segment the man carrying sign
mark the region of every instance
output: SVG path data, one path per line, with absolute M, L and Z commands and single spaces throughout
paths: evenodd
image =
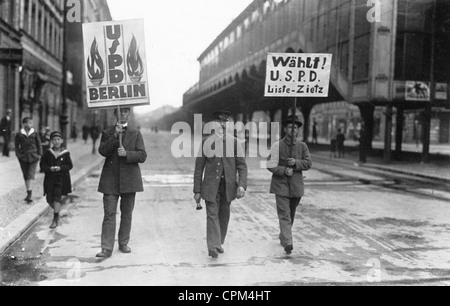
M 299 121 L 296 115 L 283 122 L 283 126 L 287 135 L 284 139 L 274 145 L 271 151 L 271 155 L 267 166 L 269 171 L 273 173 L 270 192 L 276 195 L 277 210 L 280 224 L 280 241 L 287 254 L 291 254 L 293 250 L 293 245 L 292 228 L 294 223 L 296 211 L 301 199 L 304 195 L 303 171 L 311 170 L 312 164 L 310 153 L 306 144 L 298 140 L 299 131 L 303 124 Z
M 147 155 L 142 135 L 139 131 L 129 126 L 128 122 L 130 114 L 130 108 L 121 108 L 120 113 L 115 109 L 115 115 L 119 123 L 115 126 L 103 132 L 99 150 L 100 154 L 106 158 L 99 185 L 98 191 L 104 194 L 104 219 L 102 229 L 102 239 L 101 237 L 102 251 L 96 256 L 99 258 L 111 258 L 114 247 L 116 228 L 116 216 L 119 198 L 121 198 L 120 208 L 122 212 L 119 235 L 119 250 L 123 253 L 130 254 L 131 250 L 128 246 L 132 223 L 132 214 L 134 209 L 136 193 L 144 191 L 141 172 L 138 164 L 146 161 Z M 123 140 L 119 139 L 123 136 Z

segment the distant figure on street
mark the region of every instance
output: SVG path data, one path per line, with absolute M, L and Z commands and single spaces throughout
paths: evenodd
M 33 203 L 32 196 L 32 184 L 35 179 L 36 169 L 40 159 L 42 155 L 42 150 L 40 138 L 37 132 L 33 128 L 33 120 L 28 117 L 23 119 L 23 129 L 16 135 L 15 142 L 15 147 L 16 155 L 20 163 L 21 168 L 25 182 L 26 187 L 27 191 L 27 196 L 24 200 L 29 204 Z
M 75 141 L 76 143 L 78 136 L 78 132 L 77 128 L 76 123 L 74 123 L 71 128 L 71 137 L 74 143 Z
M 276 195 L 276 201 L 280 227 L 280 242 L 286 253 L 291 254 L 294 248 L 292 232 L 297 209 L 304 194 L 304 181 L 303 172 L 310 170 L 312 166 L 312 162 L 308 146 L 304 143 L 299 141 L 298 137 L 300 129 L 303 125 L 299 120 L 297 116 L 292 116 L 286 121 L 282 123 L 287 136 L 272 147 L 271 154 L 267 166 L 269 171 L 273 173 L 270 192 Z
M 43 129 L 40 135 L 41 142 L 43 153 L 44 153 L 51 148 L 51 130 L 48 126 L 44 128 Z
M 100 127 L 96 126 L 92 126 L 90 129 L 90 135 L 93 141 L 93 145 L 92 154 L 95 155 L 96 153 L 96 144 L 98 139 L 100 135 Z
M 121 219 L 118 241 L 119 243 L 119 250 L 123 253 L 128 254 L 132 252 L 129 246 L 130 236 L 132 225 L 132 216 L 135 205 L 136 192 L 144 192 L 142 177 L 139 164 L 146 161 L 147 155 L 142 134 L 138 131 L 128 125 L 131 109 L 123 107 L 119 115 L 116 109 L 114 113 L 119 123 L 103 132 L 99 151 L 102 156 L 106 158 L 99 184 L 98 191 L 104 195 L 103 199 L 104 209 L 104 219 L 102 227 L 101 245 L 102 251 L 95 256 L 98 258 L 110 258 L 114 249 L 116 230 L 116 217 L 119 199 L 120 199 Z M 124 137 L 121 147 L 119 137 Z
M 339 129 L 336 137 L 337 145 L 337 149 L 339 154 L 339 158 L 345 158 L 345 143 L 346 139 L 344 134 L 343 133 L 341 129 Z
M 51 147 L 51 131 L 50 127 L 44 127 L 40 135 L 42 150 L 43 154 L 45 154 Z M 40 172 L 41 173 L 45 173 L 43 169 L 41 167 Z
M 337 141 L 337 137 L 333 131 L 333 133 L 331 138 L 330 149 L 330 158 L 337 158 L 337 152 L 336 154 L 338 147 Z
M 318 124 L 315 120 L 313 126 L 313 143 L 314 145 L 318 145 L 318 132 L 317 128 Z
M 1 119 L 0 126 L 0 135 L 3 136 L 4 140 L 3 149 L 2 155 L 5 157 L 9 157 L 10 155 L 10 148 L 9 146 L 11 141 L 12 127 L 12 111 L 11 109 L 7 109 L 5 117 Z
M 243 149 L 236 137 L 226 134 L 226 126 L 230 119 L 231 113 L 224 111 L 218 111 L 213 114 L 214 119 L 215 133 L 204 139 L 201 156 L 196 159 L 194 178 L 194 199 L 199 204 L 203 198 L 206 202 L 207 218 L 207 246 L 210 258 L 217 259 L 220 254 L 224 253 L 223 246 L 227 236 L 230 219 L 230 210 L 231 204 L 236 198 L 241 199 L 245 197 L 247 186 L 247 182 L 248 170 Z M 232 151 L 232 156 L 226 152 Z
M 63 146 L 64 141 L 63 136 L 60 132 L 53 132 L 50 136 L 53 147 L 45 152 L 41 160 L 40 167 L 45 172 L 44 187 L 44 196 L 46 196 L 47 202 L 52 208 L 54 211 L 54 217 L 50 228 L 53 229 L 57 228 L 59 224 L 60 214 L 62 203 L 62 196 L 66 196 L 72 192 L 72 188 L 70 175 L 70 171 L 73 167 L 73 165 L 69 151 L 65 150 Z
M 359 147 L 360 163 L 363 164 L 367 163 L 368 146 L 367 141 L 367 137 L 365 123 L 363 122 L 361 127 L 359 139 L 359 143 L 360 143 Z
M 87 143 L 90 132 L 90 128 L 86 125 L 85 124 L 82 128 L 82 135 L 83 141 L 84 141 L 86 145 Z

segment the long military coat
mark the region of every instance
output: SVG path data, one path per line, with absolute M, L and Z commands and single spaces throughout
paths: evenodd
M 119 157 L 118 153 L 119 145 L 119 139 L 114 135 L 115 127 L 103 131 L 101 142 L 99 149 L 99 153 L 106 158 L 100 179 L 98 191 L 101 193 L 111 195 L 117 195 L 140 192 L 144 191 L 142 178 L 139 163 L 143 163 L 147 160 L 147 155 L 142 135 L 138 130 L 128 127 L 123 137 L 123 146 L 127 153 L 127 157 Z
M 203 140 L 203 149 L 200 156 L 196 159 L 194 179 L 194 193 L 201 193 L 203 199 L 208 202 L 215 202 L 220 184 L 222 175 L 225 177 L 227 202 L 231 203 L 237 196 L 237 188 L 240 187 L 247 189 L 247 184 L 248 170 L 243 150 L 239 142 L 235 137 L 228 135 L 222 138 L 215 134 Z
M 294 149 L 292 158 L 296 158 L 296 164 L 294 168 L 294 173 L 293 177 L 288 177 L 285 173 L 288 166 L 288 158 L 290 157 L 291 147 L 291 139 L 285 138 L 273 146 L 268 164 L 269 171 L 273 173 L 270 192 L 279 196 L 290 198 L 299 198 L 303 197 L 305 192 L 304 187 L 303 172 L 310 170 L 312 166 L 312 162 L 309 150 L 306 144 L 297 140 L 294 141 Z

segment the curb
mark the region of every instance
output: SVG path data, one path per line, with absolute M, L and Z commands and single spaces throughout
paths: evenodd
M 405 170 L 390 168 L 387 166 L 380 165 L 371 163 L 366 163 L 364 164 L 359 164 L 359 168 L 373 169 L 378 170 L 394 173 L 406 175 L 413 176 L 423 179 L 438 181 L 445 183 L 450 183 L 450 179 L 443 178 L 441 177 L 423 174 Z M 339 160 L 342 164 L 342 162 L 350 166 L 355 166 L 355 162 L 347 161 L 349 160 Z M 314 157 L 319 160 L 334 161 L 329 159 L 325 157 L 319 156 Z
M 417 177 L 425 179 L 440 181 L 446 183 L 450 183 L 450 179 L 443 178 L 436 176 L 428 175 L 419 173 L 411 172 L 410 171 L 397 169 L 389 168 L 385 166 L 381 166 L 374 164 L 369 164 L 363 164 L 362 167 L 369 168 L 371 168 L 385 171 L 395 173 L 414 176 Z
M 46 202 L 45 198 L 41 198 L 35 205 L 4 228 L 0 229 L 0 255 L 1 255 L 32 226 L 44 215 L 48 212 L 50 208 Z M 99 157 L 98 161 L 82 169 L 72 176 L 72 184 L 73 186 L 77 185 L 96 168 L 100 167 L 104 160 L 104 159 Z

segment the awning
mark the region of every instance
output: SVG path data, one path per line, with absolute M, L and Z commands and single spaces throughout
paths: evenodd
M 2 63 L 6 63 L 21 64 L 23 59 L 23 49 L 9 48 L 0 48 L 0 62 Z

